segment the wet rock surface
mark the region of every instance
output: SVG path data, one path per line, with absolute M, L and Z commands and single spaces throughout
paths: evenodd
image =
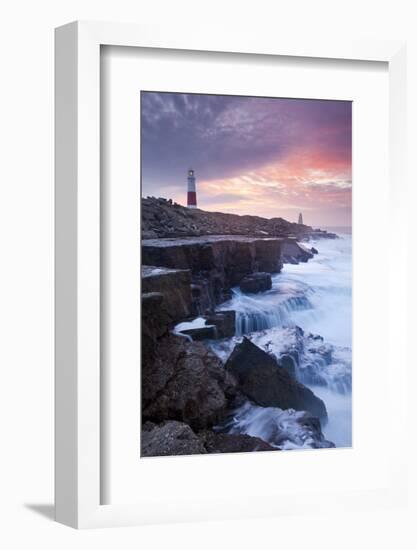
M 224 311 L 215 312 L 211 314 L 204 316 L 206 320 L 206 324 L 216 326 L 217 332 L 216 337 L 220 339 L 225 338 L 233 337 L 235 335 L 236 313 L 234 310 L 222 310 Z
M 191 271 L 192 285 L 191 290 L 193 315 L 203 314 L 208 310 L 213 310 L 219 304 L 230 298 L 230 289 L 239 284 L 244 277 L 256 272 L 277 273 L 282 269 L 281 248 L 284 240 L 279 238 L 261 239 L 239 236 L 232 236 L 223 235 L 219 236 L 173 239 L 142 240 L 142 261 L 147 265 L 179 270 L 187 270 Z
M 306 247 L 294 239 L 286 239 L 282 246 L 282 259 L 284 263 L 296 264 L 300 263 L 304 263 L 313 258 L 314 253 Z
M 306 411 L 323 420 L 327 420 L 327 414 L 324 402 L 315 395 L 312 391 L 292 377 L 285 369 L 280 367 L 275 357 L 253 344 L 248 338 L 244 337 L 241 343 L 236 345 L 225 365 L 226 370 L 232 373 L 237 380 L 239 390 L 255 403 L 264 407 L 277 407 L 281 409 L 293 409 L 299 411 Z
M 343 392 L 351 377 L 340 350 L 326 344 L 321 337 L 307 334 L 295 327 L 271 331 L 258 325 L 250 340 L 239 341 L 234 334 L 244 334 L 232 305 L 224 302 L 230 300 L 232 287 L 240 286 L 243 294 L 269 291 L 271 287 L 271 273 L 279 273 L 285 262 L 296 263 L 309 261 L 317 251 L 314 247 L 310 249 L 298 242 L 312 237 L 335 238 L 332 234 L 314 230 L 301 224 L 292 224 L 281 219 L 267 220 L 253 216 L 237 216 L 186 209 L 163 199 L 143 199 L 142 204 L 142 366 L 142 456 L 159 456 L 325 447 L 334 446 L 322 436 L 321 422 L 327 419 L 326 405 L 303 383 L 312 385 L 314 391 L 320 392 L 318 386 L 336 387 Z M 230 346 L 228 357 L 218 358 L 208 346 L 212 344 Z M 246 296 L 236 292 L 246 300 L 259 300 L 262 296 Z M 180 323 L 184 328 L 182 336 L 176 331 Z M 214 311 L 222 303 L 225 311 Z M 291 300 L 302 299 L 294 295 Z
M 352 388 L 351 382 L 352 378 L 352 371 L 350 358 L 350 352 L 346 348 L 325 343 L 322 336 L 309 333 L 297 327 L 277 327 L 249 334 L 251 342 L 276 359 L 279 365 L 285 368 L 291 376 L 295 370 L 295 378 L 303 384 L 330 388 L 342 394 L 350 393 Z M 223 362 L 226 362 L 234 349 L 241 341 L 241 337 L 237 336 L 226 342 L 212 342 L 211 347 Z
M 254 293 L 263 292 L 272 289 L 272 283 L 271 274 L 267 273 L 258 272 L 250 275 L 248 275 L 241 280 L 239 285 L 242 292 L 249 293 Z
M 325 439 L 322 430 L 320 420 L 307 411 L 297 411 L 293 409 L 283 410 L 277 408 L 256 406 L 248 401 L 231 411 L 221 427 L 234 435 L 248 432 L 254 437 L 258 437 L 272 446 L 282 450 L 303 449 L 334 448 L 334 443 Z
M 229 338 L 234 336 L 235 332 L 235 321 L 236 315 L 234 310 L 225 310 L 223 311 L 210 313 L 193 320 L 194 321 L 180 323 L 175 328 L 175 333 L 184 334 L 190 337 L 194 340 L 208 340 Z
M 278 361 L 278 365 L 286 371 L 291 377 L 295 379 L 296 377 L 296 361 L 294 357 L 288 354 L 284 354 L 282 355 L 281 355 Z

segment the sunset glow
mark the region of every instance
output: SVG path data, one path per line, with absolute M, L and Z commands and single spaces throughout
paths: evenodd
M 205 210 L 257 215 L 265 217 L 283 217 L 294 222 L 302 211 L 305 224 L 316 226 L 350 226 L 352 177 L 351 162 L 351 102 L 338 101 L 280 99 L 142 92 L 142 194 L 170 198 L 181 204 L 186 204 L 186 175 L 189 168 L 194 168 L 197 180 L 198 207 Z

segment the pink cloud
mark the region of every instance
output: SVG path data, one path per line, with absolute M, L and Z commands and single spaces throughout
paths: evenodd
M 233 177 L 228 178 L 200 181 L 198 189 L 200 206 L 205 209 L 222 211 L 240 214 L 250 214 L 268 217 L 281 217 L 296 219 L 299 211 L 304 211 L 306 222 L 315 225 L 326 223 L 328 225 L 341 225 L 350 224 L 351 200 L 351 163 L 345 154 L 328 154 L 319 148 L 304 148 L 299 150 L 293 150 L 287 157 Z

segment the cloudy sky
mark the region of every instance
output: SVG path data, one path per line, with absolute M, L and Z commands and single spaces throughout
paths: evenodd
M 206 210 L 258 215 L 270 218 L 280 216 L 294 222 L 301 211 L 306 224 L 317 226 L 351 225 L 351 102 L 336 101 L 262 98 L 171 93 L 141 92 L 142 178 L 142 194 L 170 198 L 181 204 L 186 204 L 186 178 L 188 169 L 192 168 L 196 171 L 198 207 Z

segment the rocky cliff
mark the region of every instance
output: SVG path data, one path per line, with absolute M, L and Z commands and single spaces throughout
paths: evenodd
M 159 293 L 163 296 L 163 301 L 157 306 L 167 318 L 171 324 L 176 323 L 185 318 L 191 315 L 192 309 L 191 282 L 191 272 L 187 269 L 170 269 L 165 267 L 143 266 L 141 276 L 142 294 Z
M 141 214 L 143 239 L 211 235 L 244 235 L 252 237 L 283 237 L 294 236 L 299 240 L 313 238 L 336 238 L 335 234 L 313 228 L 303 224 L 291 223 L 280 217 L 268 219 L 257 216 L 228 214 L 219 212 L 210 212 L 198 209 L 189 209 L 164 198 L 147 197 L 142 199 L 142 209 Z
M 154 239 L 142 241 L 142 263 L 146 266 L 154 266 L 153 272 L 157 272 L 155 266 L 164 269 L 168 268 L 172 270 L 187 270 L 191 273 L 192 313 L 197 314 L 202 314 L 228 299 L 231 287 L 238 285 L 245 276 L 260 271 L 268 273 L 280 272 L 282 265 L 282 251 L 283 239 L 257 239 L 239 236 L 213 236 L 176 239 Z M 154 291 L 159 289 L 152 287 Z
M 225 368 L 222 361 L 200 340 L 217 338 L 232 339 L 235 333 L 235 311 L 215 311 L 217 305 L 230 298 L 231 288 L 240 285 L 243 293 L 267 291 L 271 288 L 271 273 L 279 273 L 285 262 L 292 263 L 304 262 L 313 257 L 313 252 L 298 242 L 299 238 L 307 239 L 314 233 L 311 228 L 280 219 L 268 220 L 251 216 L 237 216 L 186 209 L 162 199 L 143 199 L 142 204 L 142 378 L 142 456 L 266 450 L 277 450 L 288 436 L 278 429 L 269 442 L 240 433 L 218 433 L 219 423 L 225 426 L 226 419 L 249 400 L 257 406 L 296 409 L 296 414 L 291 417 L 292 431 L 312 440 L 315 446 L 328 446 L 321 433 L 320 418 L 326 420 L 325 406 L 312 392 L 294 379 L 295 364 L 291 356 L 272 359 L 265 351 L 245 340 L 237 345 Z M 203 324 L 198 327 L 188 321 L 197 316 Z M 182 330 L 178 328 L 178 323 L 187 326 Z

